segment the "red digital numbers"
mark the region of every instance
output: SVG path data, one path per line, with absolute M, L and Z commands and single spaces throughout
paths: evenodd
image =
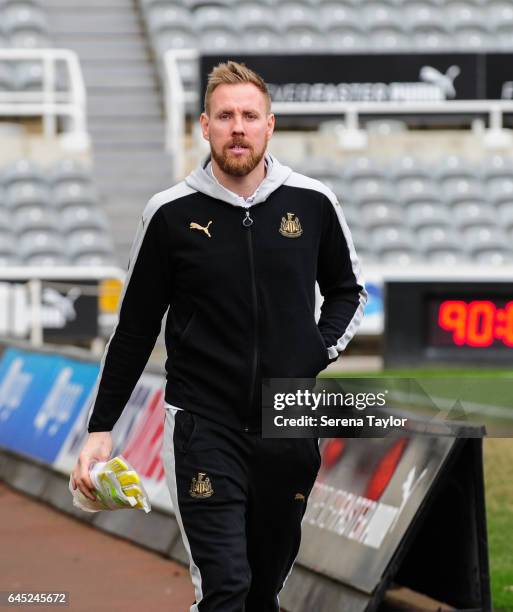
M 513 347 L 513 301 L 508 302 L 502 309 L 493 302 L 488 300 L 476 300 L 469 302 L 458 300 L 445 300 L 440 304 L 438 312 L 438 323 L 441 328 L 452 333 L 453 343 L 459 346 L 482 347 L 488 347 L 498 340 L 508 346 Z

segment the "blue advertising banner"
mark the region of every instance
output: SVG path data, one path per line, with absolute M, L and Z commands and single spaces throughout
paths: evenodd
M 12 348 L 8 348 L 3 354 L 0 363 L 0 446 L 52 463 L 54 461 L 89 395 L 99 373 L 99 364 L 79 362 L 62 356 L 30 352 Z

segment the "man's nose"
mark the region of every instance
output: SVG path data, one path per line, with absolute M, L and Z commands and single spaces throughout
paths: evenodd
M 235 133 L 244 133 L 244 125 L 242 119 L 242 117 L 240 116 L 235 115 L 232 127 L 232 132 Z

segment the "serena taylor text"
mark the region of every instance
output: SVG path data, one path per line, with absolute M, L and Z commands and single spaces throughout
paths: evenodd
M 404 427 L 408 418 L 401 418 L 393 416 L 381 417 L 377 417 L 373 415 L 366 415 L 362 417 L 331 417 L 327 415 L 318 416 L 304 415 L 296 417 L 287 417 L 283 415 L 276 415 L 274 418 L 274 425 L 278 427 L 314 427 L 318 426 L 333 427 L 363 427 L 364 425 L 381 428 L 396 427 Z

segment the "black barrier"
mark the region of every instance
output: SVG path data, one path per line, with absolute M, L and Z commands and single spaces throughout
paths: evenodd
M 200 91 L 205 92 L 208 74 L 215 65 L 229 59 L 245 63 L 260 74 L 267 81 L 273 102 L 420 102 L 434 102 L 453 99 L 461 100 L 504 99 L 510 101 L 513 97 L 513 81 L 509 69 L 513 55 L 509 53 L 445 53 L 441 52 L 425 53 L 357 53 L 335 54 L 309 53 L 304 55 L 296 54 L 254 54 L 202 55 L 200 59 Z
M 452 423 L 452 432 L 464 434 L 473 429 L 471 438 L 435 435 L 438 425 L 427 423 L 417 420 L 421 434 L 400 438 L 366 439 L 325 439 L 320 446 L 323 463 L 311 497 L 303 525 L 303 540 L 298 563 L 339 582 L 337 605 L 329 604 L 330 612 L 346 610 L 367 612 L 406 609 L 448 609 L 480 611 L 491 610 L 482 455 L 482 438 L 485 428 L 463 424 L 459 433 L 457 424 Z M 316 588 L 307 597 L 308 609 L 294 602 L 293 610 L 328 610 L 322 589 Z M 419 601 L 428 602 L 434 607 L 421 608 Z

